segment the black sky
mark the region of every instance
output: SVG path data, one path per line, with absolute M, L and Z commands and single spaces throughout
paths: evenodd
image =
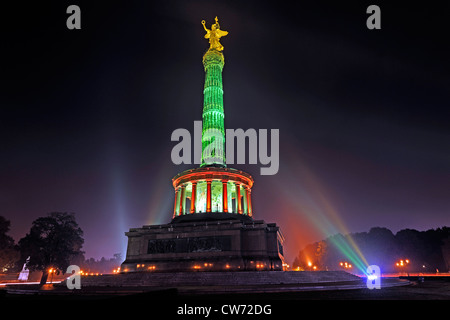
M 170 222 L 173 200 L 172 176 L 191 166 L 176 166 L 171 163 L 171 132 L 179 127 L 193 131 L 193 120 L 201 120 L 204 73 L 200 58 L 208 46 L 200 21 L 205 19 L 210 26 L 217 14 L 222 28 L 230 33 L 221 41 L 225 48 L 224 93 L 226 128 L 280 129 L 280 172 L 274 176 L 259 176 L 259 166 L 240 166 L 255 177 L 253 196 L 255 218 L 281 224 L 291 256 L 308 242 L 320 240 L 323 235 L 310 230 L 307 216 L 295 210 L 321 189 L 350 232 L 368 231 L 372 226 L 384 226 L 396 231 L 405 228 L 424 230 L 450 224 L 450 84 L 448 3 L 433 1 L 416 5 L 406 1 L 347 2 L 315 1 L 308 2 L 244 1 L 94 1 L 43 1 L 4 5 L 1 24 L 2 58 L 0 97 L 0 214 L 11 220 L 11 233 L 17 241 L 27 233 L 33 220 L 52 211 L 73 211 L 85 234 L 86 257 L 111 257 L 114 252 L 124 252 L 128 227 Z M 66 8 L 71 4 L 80 5 L 82 18 L 82 30 L 68 30 Z M 372 3 L 381 7 L 381 30 L 368 30 L 366 9 Z

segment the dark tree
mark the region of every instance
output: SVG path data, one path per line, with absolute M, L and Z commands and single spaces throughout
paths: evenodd
M 33 222 L 29 233 L 23 238 L 19 242 L 22 258 L 31 257 L 28 267 L 31 271 L 37 270 L 43 272 L 40 283 L 45 284 L 48 277 L 48 269 L 53 268 L 59 271 L 64 272 L 71 263 L 72 260 L 83 253 L 81 249 L 84 242 L 83 236 L 83 232 L 76 222 L 75 217 L 73 213 L 68 213 L 54 212 L 45 217 L 38 218 Z
M 376 264 L 380 266 L 383 270 L 387 270 L 394 265 L 395 261 L 399 258 L 405 258 L 399 254 L 400 249 L 399 249 L 394 235 L 391 230 L 381 227 L 374 227 L 369 230 L 367 237 L 365 252 L 363 252 L 365 257 L 370 264 Z
M 400 230 L 395 236 L 388 228 L 374 227 L 370 231 L 346 235 L 338 234 L 331 236 L 322 241 L 307 245 L 299 253 L 295 260 L 294 267 L 298 267 L 302 270 L 308 270 L 306 263 L 310 262 L 318 266 L 318 268 L 332 270 L 338 268 L 340 261 L 351 259 L 345 252 L 347 247 L 353 252 L 351 241 L 355 243 L 368 264 L 378 264 L 383 272 L 434 272 L 440 270 L 449 271 L 450 261 L 450 228 L 446 227 L 424 231 L 408 229 Z M 401 259 L 408 259 L 410 263 L 400 269 L 395 263 Z
M 5 219 L 3 216 L 0 216 L 0 273 L 11 269 L 15 267 L 18 261 L 20 256 L 18 251 L 14 244 L 14 240 L 11 236 L 7 235 L 10 229 L 10 221 Z

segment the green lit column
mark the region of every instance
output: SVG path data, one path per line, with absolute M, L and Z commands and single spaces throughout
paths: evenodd
M 223 101 L 222 71 L 224 66 L 224 57 L 222 53 L 214 49 L 210 49 L 203 55 L 203 63 L 205 71 L 204 100 L 202 120 L 203 120 L 202 137 L 202 160 L 201 167 L 206 166 L 215 166 L 226 167 L 225 152 L 224 106 Z

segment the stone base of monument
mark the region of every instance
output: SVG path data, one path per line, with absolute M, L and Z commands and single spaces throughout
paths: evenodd
M 179 294 L 223 294 L 246 293 L 267 293 L 324 290 L 358 289 L 367 287 L 364 279 L 343 271 L 242 271 L 238 272 L 177 272 L 171 273 L 153 272 L 138 272 L 96 276 L 82 277 L 81 283 L 84 289 L 91 287 L 107 287 L 111 289 L 127 288 L 127 290 L 142 292 L 169 289 L 176 289 Z
M 340 295 L 335 293 L 344 290 L 355 290 L 357 297 L 364 292 L 358 289 L 369 291 L 379 291 L 367 289 L 366 280 L 342 271 L 248 271 L 234 272 L 176 272 L 172 273 L 156 272 L 138 272 L 93 276 L 81 276 L 81 289 L 68 289 L 65 282 L 49 284 L 43 286 L 26 284 L 8 285 L 4 291 L 9 295 L 38 295 L 65 298 L 69 296 L 77 298 L 96 299 L 104 297 L 113 297 L 117 296 L 134 299 L 144 299 L 149 301 L 174 302 L 188 298 L 211 299 L 235 298 L 244 299 L 284 299 L 306 297 L 300 293 L 306 293 L 308 298 L 314 292 L 320 295 L 329 293 L 333 299 L 339 299 Z M 381 289 L 393 287 L 409 285 L 410 281 L 394 278 L 382 278 L 381 283 Z
M 150 271 L 175 273 L 180 272 L 211 271 L 261 271 L 265 270 L 280 271 L 284 269 L 283 243 L 284 238 L 279 227 L 274 223 L 267 223 L 262 220 L 254 220 L 244 215 L 225 213 L 199 213 L 176 217 L 171 223 L 158 225 L 147 225 L 140 228 L 132 228 L 126 233 L 128 240 L 126 259 L 121 266 L 121 270 L 128 273 Z

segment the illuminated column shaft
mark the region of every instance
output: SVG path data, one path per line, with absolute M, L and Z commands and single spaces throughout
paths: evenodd
M 178 202 L 179 192 L 179 188 L 176 188 L 175 193 L 174 210 L 174 211 L 173 215 L 174 217 L 178 215 Z
M 248 199 L 247 197 L 248 193 L 246 192 L 247 188 L 247 186 L 243 186 L 242 190 L 243 192 L 242 198 L 243 202 L 243 212 L 244 214 L 248 214 Z
M 192 184 L 191 202 L 191 204 L 190 213 L 195 213 L 196 211 L 196 190 L 197 184 L 198 183 L 194 182 Z
M 233 213 L 232 196 L 232 184 L 227 184 L 228 187 L 229 185 L 228 191 L 228 195 L 227 199 L 228 205 L 227 204 L 228 210 L 228 212 Z
M 181 191 L 179 203 L 179 215 L 181 215 L 185 213 L 184 209 L 185 209 L 186 190 L 185 186 L 181 186 Z
M 207 191 L 206 208 L 206 212 L 211 212 L 211 185 L 212 181 L 210 180 L 208 180 L 207 183 Z
M 203 57 L 203 62 L 205 70 L 204 100 L 202 120 L 203 120 L 202 137 L 202 158 L 201 167 L 209 165 L 217 165 L 222 167 L 226 167 L 225 154 L 225 140 L 224 117 L 223 95 L 222 76 L 222 72 L 224 64 L 224 57 L 222 53 L 210 48 Z
M 236 184 L 236 196 L 237 210 L 239 214 L 242 214 L 241 196 L 240 190 L 241 188 L 240 184 Z
M 248 210 L 248 214 L 251 218 L 252 215 L 252 211 L 251 198 L 251 189 L 249 188 L 246 189 L 247 195 L 247 200 Z
M 223 212 L 228 212 L 228 200 L 227 189 L 228 181 L 226 180 L 222 180 L 222 200 L 223 206 L 222 204 Z

